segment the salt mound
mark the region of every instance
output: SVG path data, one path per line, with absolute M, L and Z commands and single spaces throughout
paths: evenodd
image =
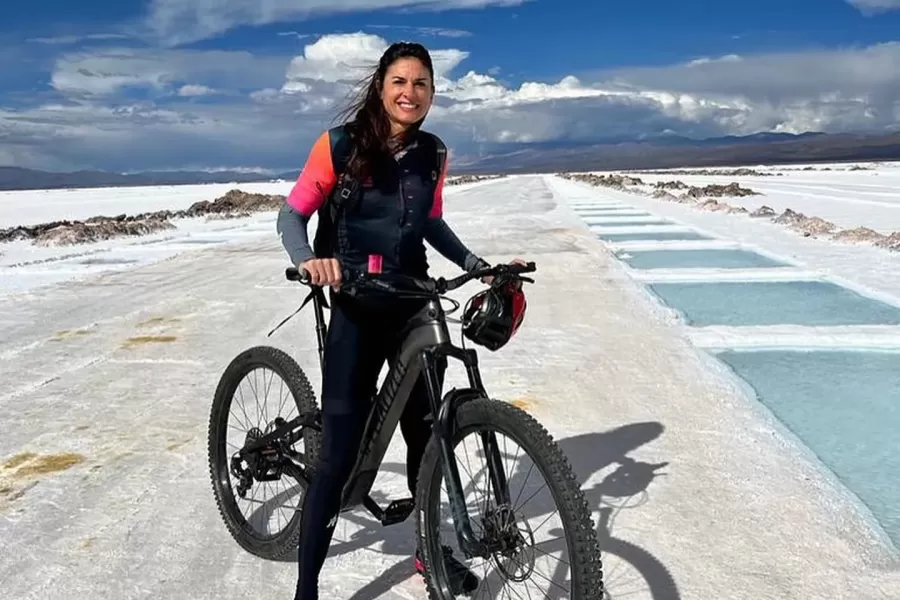
M 879 240 L 875 242 L 875 245 L 879 247 L 895 251 L 900 251 L 900 232 L 895 231 L 888 236 L 886 236 Z
M 33 240 L 38 246 L 52 246 L 82 244 L 101 241 L 116 237 L 145 235 L 175 228 L 170 219 L 206 216 L 217 219 L 223 219 L 247 216 L 254 212 L 272 211 L 279 210 L 286 196 L 248 193 L 234 188 L 223 196 L 212 201 L 200 201 L 185 210 L 174 211 L 164 210 L 135 215 L 97 216 L 84 220 L 67 220 L 50 222 L 31 226 L 18 226 L 0 230 L 0 243 L 23 240 Z
M 726 185 L 712 184 L 702 187 L 691 186 L 685 194 L 692 197 L 713 197 L 734 196 L 738 197 L 747 196 L 760 195 L 759 193 L 747 188 L 742 187 L 736 181 Z
M 34 237 L 34 243 L 39 246 L 57 246 L 96 242 L 124 236 L 139 236 L 175 228 L 168 220 L 157 218 L 131 218 L 122 216 L 110 219 L 100 219 L 94 218 L 87 222 L 74 222 L 67 224 L 61 224 L 39 229 Z
M 885 236 L 867 227 L 855 227 L 857 228 L 843 230 L 838 232 L 833 235 L 833 239 L 840 241 L 853 242 L 877 242 L 885 238 Z
M 749 214 L 752 217 L 771 217 L 776 215 L 775 211 L 770 207 L 766 205 L 762 205 L 756 210 Z

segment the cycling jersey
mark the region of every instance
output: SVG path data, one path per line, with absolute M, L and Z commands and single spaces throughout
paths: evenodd
M 424 244 L 425 240 L 446 258 L 464 270 L 472 270 L 481 260 L 467 249 L 443 219 L 443 192 L 447 163 L 438 175 L 434 169 L 434 154 L 439 140 L 430 133 L 420 131 L 407 146 L 373 166 L 373 177 L 359 183 L 358 194 L 350 209 L 343 212 L 334 227 L 339 228 L 338 243 L 333 253 L 345 267 L 367 270 L 373 257 L 383 272 L 400 272 L 417 276 L 426 276 L 428 268 Z M 278 229 L 291 260 L 296 266 L 316 256 L 308 241 L 307 228 L 310 219 L 338 190 L 339 173 L 335 172 L 333 156 L 336 136 L 347 134 L 340 128 L 334 128 L 321 134 L 314 144 L 301 173 L 285 202 L 278 219 Z

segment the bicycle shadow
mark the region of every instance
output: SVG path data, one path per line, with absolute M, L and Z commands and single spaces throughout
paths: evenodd
M 620 581 L 618 570 L 623 565 L 633 567 L 647 586 L 646 594 L 654 600 L 681 600 L 679 589 L 669 569 L 651 553 L 637 545 L 613 534 L 612 527 L 615 515 L 621 510 L 638 507 L 649 501 L 649 486 L 657 476 L 666 474 L 659 471 L 667 466 L 669 462 L 650 463 L 638 461 L 628 456 L 629 453 L 659 437 L 664 432 L 664 426 L 656 421 L 629 424 L 603 433 L 583 435 L 556 440 L 569 460 L 597 522 L 596 531 L 604 561 L 604 582 L 610 592 L 615 591 Z M 602 470 L 613 465 L 619 466 L 598 483 L 586 488 L 584 482 Z M 630 595 L 624 591 L 610 596 Z M 628 501 L 638 497 L 637 503 Z
M 659 437 L 665 429 L 659 422 L 645 422 L 626 425 L 606 432 L 585 434 L 556 441 L 569 460 L 592 511 L 604 561 L 604 579 L 607 590 L 606 598 L 635 595 L 630 581 L 643 581 L 643 596 L 658 600 L 681 600 L 678 587 L 667 567 L 651 553 L 637 545 L 612 534 L 612 523 L 618 511 L 644 504 L 649 496 L 647 489 L 653 480 L 668 463 L 646 463 L 629 458 L 629 453 Z M 412 520 L 387 528 L 382 527 L 364 512 L 343 513 L 343 518 L 361 527 L 344 539 L 335 539 L 329 551 L 331 557 L 381 544 L 379 552 L 389 555 L 401 555 L 403 559 L 388 568 L 379 576 L 352 595 L 349 600 L 364 600 L 384 594 L 409 579 L 413 572 L 414 526 Z M 614 464 L 619 466 L 598 483 L 585 488 L 585 482 Z M 629 499 L 637 496 L 643 497 L 636 505 L 612 504 L 608 499 Z M 385 468 L 399 474 L 405 473 L 405 465 L 390 462 Z M 515 482 L 523 477 L 523 472 L 510 473 L 510 486 L 515 489 Z M 638 575 L 620 577 L 621 568 L 636 570 Z M 549 514 L 554 511 L 540 506 L 536 512 Z M 562 536 L 560 530 L 550 532 Z

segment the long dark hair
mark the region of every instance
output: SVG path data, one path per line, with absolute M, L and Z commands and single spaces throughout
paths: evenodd
M 357 95 L 346 108 L 338 113 L 336 119 L 343 122 L 354 143 L 355 150 L 347 167 L 347 173 L 353 178 L 363 178 L 371 175 L 373 165 L 390 152 L 389 143 L 391 125 L 380 96 L 387 70 L 396 60 L 409 57 L 418 59 L 428 69 L 433 83 L 434 77 L 433 64 L 429 52 L 421 44 L 409 42 L 397 42 L 387 48 L 370 74 L 359 82 Z M 423 121 L 418 121 L 408 130 L 407 135 L 415 135 Z

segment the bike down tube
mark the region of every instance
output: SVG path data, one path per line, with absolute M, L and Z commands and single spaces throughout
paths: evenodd
M 467 558 L 486 555 L 486 548 L 483 542 L 475 537 L 465 502 L 455 456 L 452 448 L 453 424 L 455 417 L 452 396 L 446 401 L 441 402 L 436 367 L 436 353 L 443 353 L 447 351 L 447 345 L 422 352 L 421 359 L 423 366 L 422 373 L 433 407 L 439 407 L 433 423 L 433 428 L 438 440 L 451 509 L 457 536 L 460 546 Z M 457 352 L 447 352 L 458 356 Z
M 363 433 L 363 441 L 351 477 L 345 487 L 344 506 L 352 506 L 362 502 L 371 489 L 380 466 L 414 387 L 420 375 L 422 364 L 418 359 L 423 349 L 445 344 L 449 338 L 445 323 L 434 316 L 440 313 L 437 303 L 432 301 L 412 317 L 408 331 L 374 400 Z

